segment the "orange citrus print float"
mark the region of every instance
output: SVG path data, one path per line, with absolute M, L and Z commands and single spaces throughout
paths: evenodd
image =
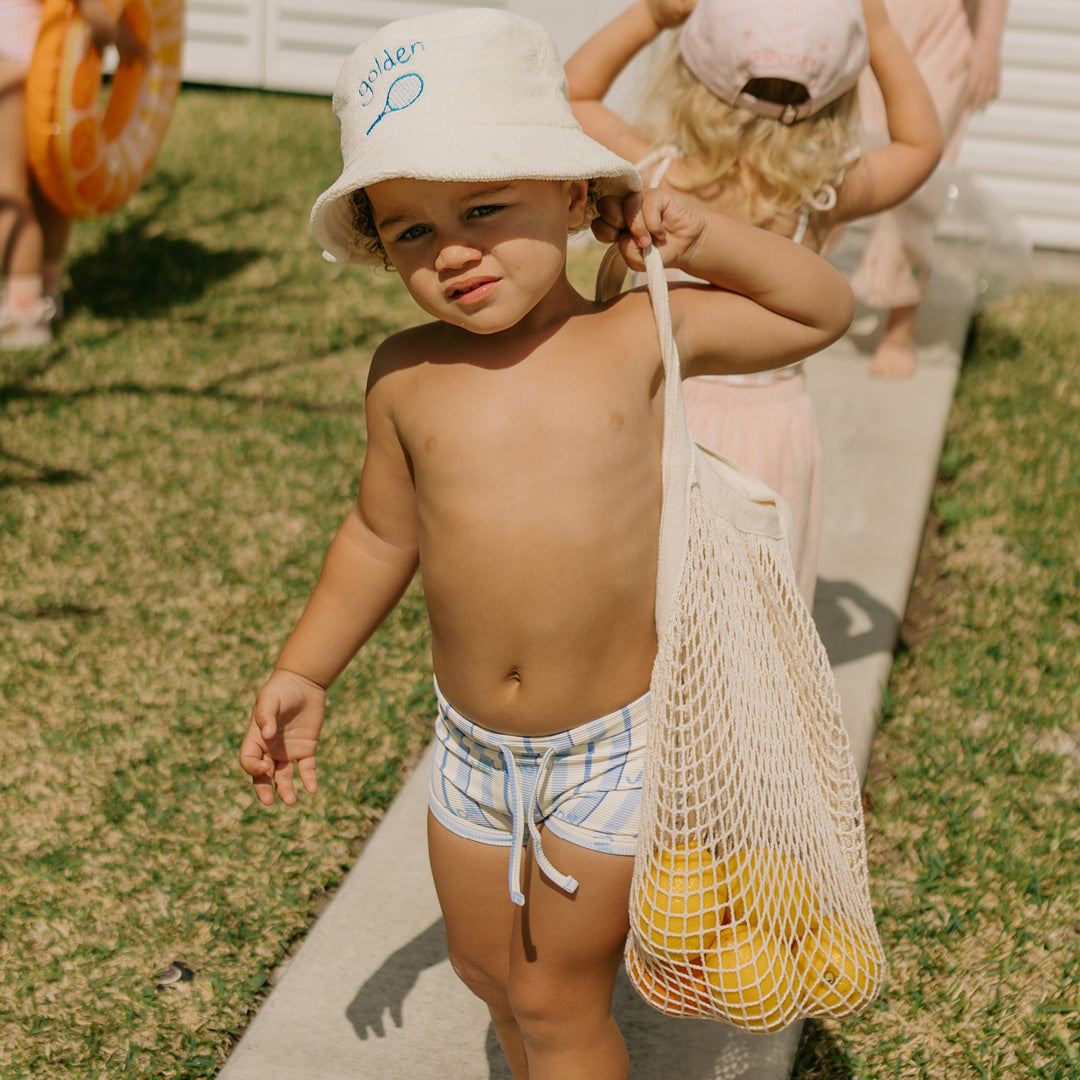
M 139 187 L 151 167 L 169 123 L 180 83 L 180 67 L 184 28 L 184 0 L 107 0 L 113 17 L 123 16 L 151 59 L 121 62 L 113 77 L 107 105 L 101 110 L 102 57 L 90 42 L 86 22 L 74 0 L 46 0 L 41 27 L 26 83 L 28 157 L 38 184 L 51 203 L 69 218 L 89 217 L 116 209 Z
M 795 859 L 773 850 L 741 851 L 719 860 L 709 848 L 690 843 L 655 851 L 640 874 L 638 903 L 630 905 L 637 914 L 626 953 L 628 976 L 645 1000 L 661 1011 L 672 1015 L 712 1017 L 755 1032 L 777 1031 L 801 1016 L 842 1018 L 858 1012 L 876 996 L 884 975 L 884 961 L 875 930 L 822 910 L 805 868 Z

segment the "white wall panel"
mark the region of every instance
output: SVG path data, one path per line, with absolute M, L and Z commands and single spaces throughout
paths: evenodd
M 986 188 L 1002 198 L 1018 215 L 1033 243 L 1044 248 L 1080 249 L 1080 0 L 1011 0 L 1003 48 L 1002 96 L 985 111 L 971 119 L 957 164 L 973 173 Z
M 266 13 L 264 0 L 186 0 L 185 39 L 182 64 L 182 76 L 185 81 L 242 86 L 261 86 L 264 78 L 264 25 Z

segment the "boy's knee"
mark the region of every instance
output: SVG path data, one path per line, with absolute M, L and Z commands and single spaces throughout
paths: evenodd
M 493 1010 L 510 1013 L 506 976 L 497 974 L 487 966 L 470 958 L 450 953 L 451 966 L 455 973 L 474 995 L 482 1000 Z
M 512 974 L 508 989 L 509 1003 L 516 1021 L 526 1040 L 534 1044 L 562 1041 L 568 1026 L 575 1027 L 588 1022 L 590 1012 L 600 1019 L 609 1014 L 608 1003 L 598 994 L 595 1003 L 588 1002 L 586 994 L 570 993 L 565 979 L 551 977 L 531 967 L 526 975 Z

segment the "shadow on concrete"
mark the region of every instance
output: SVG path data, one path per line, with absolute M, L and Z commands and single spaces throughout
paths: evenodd
M 895 647 L 900 620 L 897 614 L 855 582 L 818 578 L 814 601 L 813 616 L 827 651 L 831 663 L 835 668 L 876 653 L 892 653 Z
M 782 1068 L 790 1061 L 801 1024 L 771 1035 L 750 1034 L 716 1021 L 669 1017 L 652 1008 L 638 995 L 622 969 L 617 979 L 613 999 L 613 1012 L 624 1037 L 636 1072 L 643 1076 L 677 1077 L 681 1080 L 749 1080 L 772 1067 Z M 346 1010 L 346 1017 L 359 1040 L 386 1038 L 390 1026 L 400 1029 L 404 1026 L 405 1002 L 424 971 L 448 961 L 444 922 L 440 918 L 395 952 L 360 986 Z M 489 1080 L 514 1080 L 493 1028 L 489 1023 L 484 1041 Z
M 415 985 L 422 972 L 447 960 L 448 956 L 443 919 L 439 918 L 419 935 L 390 955 L 375 973 L 361 985 L 346 1011 L 346 1017 L 360 1039 L 364 1040 L 370 1037 L 384 1038 L 387 1034 L 385 1021 L 388 1016 L 396 1028 L 403 1027 L 403 1007 L 406 998 Z

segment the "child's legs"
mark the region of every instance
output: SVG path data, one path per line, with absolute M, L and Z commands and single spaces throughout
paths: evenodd
M 429 859 L 446 930 L 449 956 L 454 970 L 471 991 L 487 1004 L 495 1031 L 516 1079 L 523 1080 L 528 1077 L 524 1046 L 510 1006 L 508 993 L 511 939 L 519 913 L 506 888 L 510 848 L 480 843 L 460 837 L 440 824 L 429 811 L 428 818 Z
M 564 893 L 541 875 L 533 859 L 526 853 L 526 906 L 521 910 L 511 903 L 507 884 L 509 849 L 466 840 L 450 832 L 429 816 L 429 847 L 434 880 L 443 912 L 452 964 L 471 990 L 485 1001 L 516 1080 L 624 1080 L 629 1075 L 625 1047 L 609 1010 L 628 925 L 628 898 L 633 858 L 594 853 L 543 831 L 544 849 L 555 864 L 581 882 L 575 894 Z
M 0 59 L 0 256 L 3 260 L 3 274 L 7 276 L 40 274 L 43 257 L 43 237 L 29 195 L 29 177 L 25 128 L 25 70 L 9 60 Z
M 520 930 L 511 941 L 510 1000 L 526 1046 L 530 1080 L 627 1080 L 630 1070 L 625 1044 L 610 1010 L 615 980 L 620 967 L 629 926 L 628 901 L 634 862 L 632 857 L 594 852 L 566 841 L 544 829 L 542 846 L 551 862 L 580 883 L 573 895 L 564 892 L 545 879 L 532 857 L 527 862 L 526 904 L 520 915 Z

